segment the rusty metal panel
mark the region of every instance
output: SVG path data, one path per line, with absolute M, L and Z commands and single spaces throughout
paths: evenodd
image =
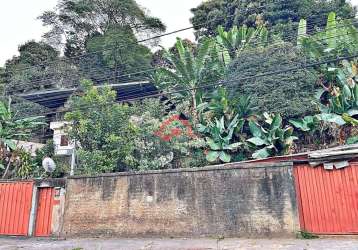
M 54 202 L 54 188 L 50 187 L 48 188 L 40 188 L 39 193 L 38 200 L 38 204 L 36 218 L 35 236 L 42 237 L 46 237 L 51 235 L 52 214 Z
M 33 187 L 33 182 L 1 182 L 0 185 L 0 235 L 28 236 L 29 219 L 30 217 L 32 199 Z
M 296 185 L 300 222 L 302 230 L 318 234 L 358 234 L 358 162 L 351 162 L 349 167 L 338 170 L 325 170 L 322 166 L 314 168 L 306 164 L 296 165 L 294 171 Z

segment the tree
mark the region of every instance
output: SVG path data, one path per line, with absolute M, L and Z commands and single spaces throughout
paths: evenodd
M 215 35 L 217 26 L 222 25 L 226 31 L 237 24 L 237 26 L 246 25 L 249 27 L 254 27 L 264 25 L 272 31 L 272 35 L 279 32 L 286 40 L 292 40 L 296 33 L 298 21 L 302 18 L 308 18 L 309 25 L 321 27 L 325 25 L 325 20 L 329 12 L 336 11 L 338 16 L 342 18 L 353 18 L 357 12 L 347 0 L 335 0 L 331 1 L 321 0 L 293 0 L 289 1 L 281 0 L 272 0 L 268 1 L 264 0 L 247 1 L 237 0 L 210 0 L 204 2 L 197 7 L 192 9 L 194 16 L 191 20 L 196 32 L 196 37 L 211 36 Z
M 1 77 L 5 83 L 5 94 L 11 94 L 26 93 L 38 90 L 44 89 L 64 87 L 71 87 L 77 84 L 78 76 L 77 70 L 70 64 L 60 58 L 60 53 L 52 47 L 43 42 L 28 41 L 24 44 L 19 46 L 19 56 L 15 56 L 6 62 L 4 72 Z
M 107 87 L 101 88 L 97 88 L 89 81 L 84 81 L 82 85 L 84 92 L 79 95 L 73 96 L 69 102 L 71 112 L 66 113 L 65 118 L 71 124 L 68 129 L 70 138 L 75 141 L 79 148 L 77 151 L 81 168 L 79 172 L 87 174 L 105 173 L 126 170 L 130 160 L 134 147 L 134 140 L 137 134 L 137 130 L 130 122 L 131 111 L 129 105 L 116 103 L 116 92 Z
M 65 37 L 65 56 L 74 56 L 85 52 L 87 39 L 98 34 L 103 35 L 112 27 L 132 28 L 132 33 L 142 36 L 151 33 L 157 33 L 165 30 L 164 24 L 157 18 L 147 15 L 143 9 L 133 0 L 59 0 L 56 11 L 45 11 L 39 18 L 44 24 L 52 29 L 43 36 L 51 44 L 60 45 Z
M 132 79 L 139 79 L 142 75 L 138 75 L 131 76 L 131 73 L 137 72 L 139 68 L 143 69 L 147 69 L 151 67 L 151 62 L 152 54 L 149 48 L 138 43 L 134 33 L 131 28 L 118 26 L 109 28 L 104 34 L 98 34 L 88 39 L 86 46 L 90 58 L 94 57 L 95 59 L 94 63 L 93 62 L 91 68 L 96 68 L 108 71 L 98 75 L 97 71 L 93 75 L 90 70 L 83 70 L 86 77 L 89 77 L 95 81 L 100 82 L 104 80 L 109 80 L 114 79 L 114 82 L 121 81 L 129 81 Z M 88 66 L 89 60 L 82 66 Z M 98 65 L 93 65 L 95 62 Z

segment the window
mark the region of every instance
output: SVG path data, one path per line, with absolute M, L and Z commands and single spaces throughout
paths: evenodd
M 68 146 L 69 144 L 69 140 L 67 136 L 65 135 L 61 135 L 60 147 L 61 146 Z

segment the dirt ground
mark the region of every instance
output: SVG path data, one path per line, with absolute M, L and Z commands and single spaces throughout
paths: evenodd
M 256 250 L 260 249 L 269 250 L 322 250 L 358 250 L 358 238 L 341 238 L 319 239 L 310 240 L 288 239 L 265 239 L 261 240 L 257 239 L 226 239 L 219 241 L 215 239 L 76 239 L 60 240 L 38 239 L 1 238 L 0 238 L 0 250 L 17 250 L 21 249 L 32 250 L 47 250 L 51 249 L 58 250 L 118 250 L 203 250 L 235 250 L 233 249 Z

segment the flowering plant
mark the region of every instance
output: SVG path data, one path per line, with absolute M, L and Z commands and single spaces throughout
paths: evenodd
M 194 133 L 191 125 L 189 121 L 181 118 L 179 117 L 181 116 L 176 114 L 171 116 L 167 119 L 162 122 L 159 128 L 160 129 L 155 132 L 155 135 L 159 137 L 164 141 L 168 142 L 173 140 L 175 138 L 185 137 L 194 138 L 196 137 Z

